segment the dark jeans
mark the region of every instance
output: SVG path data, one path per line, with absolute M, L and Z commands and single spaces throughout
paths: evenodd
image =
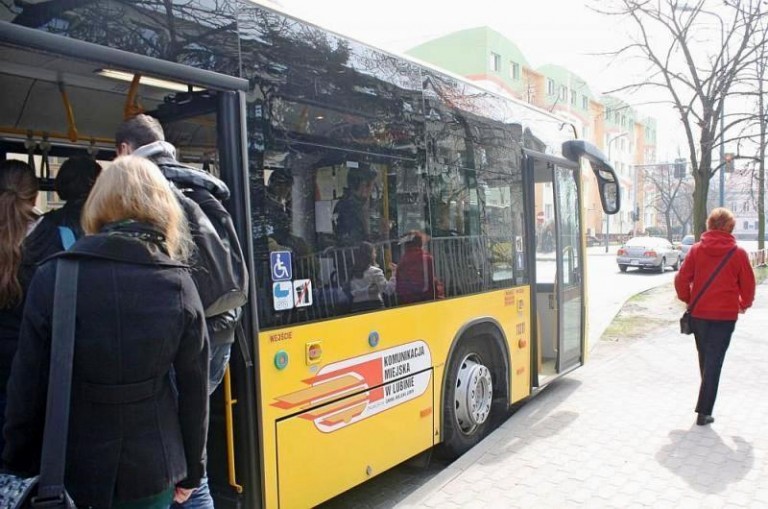
M 735 321 L 706 320 L 704 319 L 692 318 L 692 329 L 696 340 L 701 378 L 701 383 L 695 412 L 706 415 L 712 415 L 719 384 L 719 380 L 725 355 L 730 343 L 731 337 L 735 327 Z

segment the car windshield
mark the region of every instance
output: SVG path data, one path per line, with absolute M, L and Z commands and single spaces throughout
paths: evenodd
M 692 235 L 688 235 L 683 238 L 681 243 L 685 245 L 693 245 L 695 240 L 694 236 Z
M 636 237 L 629 240 L 626 244 L 626 246 L 631 247 L 644 246 L 642 247 L 658 246 L 663 239 L 661 239 L 650 237 Z

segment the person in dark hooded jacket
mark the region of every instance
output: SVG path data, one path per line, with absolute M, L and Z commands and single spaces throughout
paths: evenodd
M 691 312 L 691 324 L 697 347 L 701 381 L 696 409 L 698 425 L 707 425 L 715 421 L 712 415 L 725 354 L 729 346 L 738 316 L 752 305 L 755 293 L 755 278 L 748 255 L 744 249 L 738 246 L 732 234 L 735 224 L 735 218 L 727 208 L 715 208 L 707 219 L 707 231 L 702 234 L 701 240 L 693 245 L 675 279 L 675 288 L 679 299 L 689 305 L 699 294 L 702 288 L 726 256 L 733 251 L 731 256 L 699 298 Z

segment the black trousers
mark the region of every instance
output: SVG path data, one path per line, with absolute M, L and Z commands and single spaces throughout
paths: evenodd
M 719 384 L 719 380 L 725 355 L 730 343 L 731 337 L 735 327 L 735 321 L 711 320 L 692 318 L 692 328 L 696 342 L 701 378 L 701 383 L 695 412 L 706 415 L 712 415 Z

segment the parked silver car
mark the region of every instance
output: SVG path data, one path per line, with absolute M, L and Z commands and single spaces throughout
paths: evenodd
M 682 240 L 679 247 L 681 255 L 681 262 L 684 260 L 688 252 L 692 246 L 695 242 L 695 238 L 694 235 L 686 235 Z
M 672 267 L 673 270 L 678 270 L 681 262 L 681 254 L 667 239 L 658 237 L 634 237 L 624 244 L 617 252 L 617 261 L 619 268 L 622 272 L 626 272 L 629 267 L 635 267 L 641 269 L 653 269 L 663 273 L 667 266 Z

